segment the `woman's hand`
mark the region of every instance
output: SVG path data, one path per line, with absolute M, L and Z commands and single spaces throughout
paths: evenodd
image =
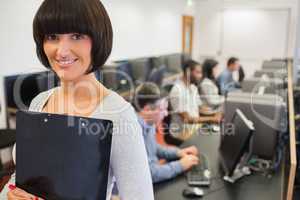
M 10 190 L 7 194 L 7 199 L 10 200 L 37 200 L 40 198 L 33 196 L 35 195 L 32 195 L 23 190 L 12 185 L 9 186 Z

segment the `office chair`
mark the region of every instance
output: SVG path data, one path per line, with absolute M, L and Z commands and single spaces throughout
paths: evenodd
M 146 81 L 152 69 L 151 62 L 150 58 L 138 58 L 140 59 L 129 60 L 129 64 L 131 65 L 132 78 L 135 84 L 136 85 L 137 85 Z
M 177 138 L 172 135 L 170 131 L 171 119 L 171 113 L 173 109 L 172 108 L 169 98 L 168 99 L 168 115 L 163 119 L 163 123 L 164 127 L 163 126 L 164 135 L 164 139 L 167 144 L 171 145 L 180 146 L 184 141 Z M 171 90 L 173 86 L 173 84 L 164 85 L 162 89 L 167 93 L 169 93 Z

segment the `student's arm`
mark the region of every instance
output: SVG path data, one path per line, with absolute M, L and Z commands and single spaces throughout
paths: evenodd
M 180 163 L 180 161 L 174 161 L 166 164 L 161 165 L 161 164 L 153 162 L 149 164 L 151 172 L 152 178 L 153 183 L 155 183 L 167 180 L 175 177 L 183 172 L 184 170 Z
M 173 160 L 177 159 L 179 158 L 178 154 L 179 154 L 180 149 L 179 149 L 175 147 L 165 147 L 157 143 L 156 142 L 157 146 L 157 155 L 160 159 Z
M 226 76 L 224 75 L 219 77 L 219 81 L 221 93 L 222 95 L 226 95 L 227 93 L 235 90 L 239 88 L 240 88 L 240 84 L 232 80 L 227 80 L 230 79 Z
M 183 172 L 188 170 L 199 163 L 199 158 L 194 155 L 186 155 L 178 161 L 169 162 L 169 163 L 161 165 L 157 162 L 153 161 L 149 163 L 150 168 L 153 182 L 155 183 L 170 179 L 178 175 Z
M 179 113 L 179 115 L 182 119 L 184 123 L 192 124 L 201 123 L 211 123 L 218 122 L 218 120 L 215 115 L 213 116 L 206 116 L 196 117 L 192 117 L 186 112 L 182 112 L 184 113 Z
M 226 93 L 227 88 L 226 87 L 227 82 L 226 79 L 227 79 L 224 74 L 221 74 L 218 79 L 219 84 L 220 88 L 220 91 L 222 95 L 225 95 Z

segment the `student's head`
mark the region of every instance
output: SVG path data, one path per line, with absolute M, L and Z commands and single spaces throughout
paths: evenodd
M 111 23 L 108 15 L 104 7 L 99 0 L 45 0 L 38 10 L 34 18 L 33 25 L 33 35 L 36 45 L 36 49 L 37 55 L 42 64 L 46 67 L 53 70 L 57 74 L 61 80 L 68 81 L 73 81 L 79 78 L 95 71 L 101 67 L 105 63 L 111 52 L 112 48 L 113 35 Z
M 219 72 L 218 71 L 218 64 L 219 64 L 216 60 L 212 59 L 206 59 L 203 64 L 202 67 L 203 73 L 203 77 L 206 78 L 213 80 L 215 80 Z
M 197 62 L 192 60 L 188 60 L 184 62 L 183 67 L 183 73 L 185 78 L 193 84 L 197 84 L 202 78 L 202 69 L 201 65 Z
M 162 106 L 163 100 L 161 92 L 159 88 L 155 83 L 149 82 L 145 82 L 138 86 L 135 93 L 135 107 L 138 113 L 149 123 L 153 124 L 159 122 L 161 119 L 161 115 L 166 112 L 166 106 L 165 108 Z
M 227 66 L 230 71 L 238 71 L 240 67 L 239 59 L 235 57 L 232 57 L 228 59 Z

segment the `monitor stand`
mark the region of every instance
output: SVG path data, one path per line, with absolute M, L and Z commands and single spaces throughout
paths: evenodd
M 249 167 L 247 167 L 248 162 L 250 159 L 252 155 L 253 149 L 253 143 L 254 141 L 252 136 L 249 142 L 248 152 L 245 152 L 241 158 L 239 163 L 236 167 L 236 168 L 231 176 L 225 175 L 223 178 L 223 180 L 228 182 L 230 183 L 234 183 L 238 180 L 246 176 L 251 175 L 251 171 Z M 252 123 L 251 120 L 250 122 Z
M 236 167 L 236 168 L 231 176 L 225 175 L 222 179 L 230 183 L 234 183 L 238 180 L 245 176 L 251 175 L 251 171 L 249 167 L 247 167 L 247 164 L 251 157 L 252 153 L 251 154 L 252 150 L 253 136 L 250 140 L 250 147 L 249 152 L 245 153 L 242 157 L 239 163 Z
M 245 176 L 251 175 L 251 171 L 250 171 L 249 167 L 243 166 L 244 167 L 240 167 L 238 166 L 235 170 L 232 176 L 224 176 L 223 179 L 228 182 L 230 183 L 234 183 L 241 178 Z

